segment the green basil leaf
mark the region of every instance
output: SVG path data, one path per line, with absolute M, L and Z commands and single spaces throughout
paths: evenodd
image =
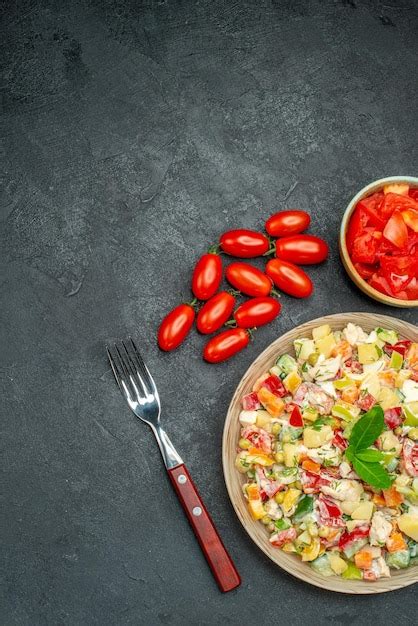
M 390 487 L 393 481 L 393 480 L 383 466 L 378 463 L 362 461 L 362 460 L 354 456 L 353 464 L 355 472 L 357 473 L 359 477 L 370 485 L 376 488 L 385 489 Z
M 357 458 L 363 461 L 370 462 L 378 462 L 382 461 L 385 457 L 383 453 L 377 450 L 373 449 L 367 449 L 363 450 L 359 450 L 354 454 Z
M 352 462 L 355 454 L 355 450 L 350 444 L 347 449 L 345 451 L 345 455 L 347 459 L 348 460 Z
M 383 430 L 384 426 L 384 413 L 382 409 L 379 405 L 375 405 L 356 422 L 352 430 L 350 437 L 350 445 L 355 451 L 368 448 L 379 436 Z

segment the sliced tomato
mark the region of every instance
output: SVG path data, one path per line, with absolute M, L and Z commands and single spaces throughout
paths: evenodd
M 408 299 L 405 289 L 395 294 L 391 288 L 386 278 L 376 273 L 372 277 L 368 282 L 371 287 L 384 294 L 394 298 L 403 299 Z
M 368 218 L 363 209 L 361 209 L 358 205 L 354 211 L 350 220 L 347 232 L 346 238 L 346 242 L 348 250 L 351 256 L 354 244 L 354 243 L 359 236 L 363 233 L 364 229 L 367 225 Z
M 362 278 L 366 280 L 370 279 L 373 275 L 373 274 L 377 272 L 379 268 L 377 265 L 374 265 L 362 263 L 354 263 L 354 266 L 358 273 Z
M 373 236 L 373 229 L 365 228 L 367 229 L 363 229 L 363 233 L 357 236 L 353 244 L 351 258 L 354 263 L 374 264 L 376 260 L 376 255 L 378 248 L 378 239 Z
M 365 215 L 368 219 L 368 224 L 374 226 L 382 231 L 385 225 L 385 221 L 380 212 L 380 208 L 382 203 L 384 199 L 384 194 L 381 192 L 377 192 L 366 198 L 364 198 L 357 203 L 357 208 L 363 211 Z
M 397 212 L 394 212 L 388 221 L 383 231 L 383 236 L 392 243 L 399 248 L 404 248 L 408 241 L 408 230 L 404 220 L 401 213 Z
M 418 278 L 413 278 L 405 290 L 406 295 L 408 300 L 418 300 Z
M 414 200 L 418 202 L 418 188 L 411 188 L 410 187 L 408 196 L 414 199 Z
M 409 196 L 406 196 L 393 193 L 386 194 L 382 203 L 380 207 L 380 211 L 383 218 L 387 219 L 393 214 L 395 210 L 405 210 L 411 208 L 418 210 L 418 201 L 417 201 Z
M 418 232 L 418 210 L 416 210 L 412 208 L 409 208 L 402 211 L 401 210 L 401 214 L 404 220 L 405 224 L 415 232 Z
M 404 289 L 411 281 L 414 277 L 418 276 L 418 255 L 414 256 L 395 256 L 397 257 L 384 256 L 380 259 L 381 267 L 381 274 L 385 277 L 394 293 L 398 293 Z

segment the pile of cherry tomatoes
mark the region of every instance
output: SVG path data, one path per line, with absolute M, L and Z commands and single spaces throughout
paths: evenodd
M 226 325 L 227 329 L 216 335 L 207 342 L 203 351 L 203 358 L 210 363 L 217 363 L 226 360 L 247 346 L 253 330 L 274 320 L 280 313 L 281 305 L 275 296 L 279 295 L 275 287 L 293 297 L 302 298 L 309 297 L 313 290 L 312 280 L 298 265 L 311 265 L 321 263 L 327 258 L 329 250 L 327 243 L 318 237 L 301 233 L 310 226 L 310 214 L 300 210 L 289 210 L 276 213 L 265 222 L 266 235 L 252 230 L 242 229 L 231 230 L 222 234 L 218 243 L 199 259 L 194 269 L 191 286 L 194 298 L 190 303 L 183 303 L 176 307 L 163 319 L 158 332 L 158 344 L 163 351 L 171 351 L 182 343 L 190 331 L 196 318 L 196 327 L 201 334 L 210 335 Z M 265 272 L 246 262 L 234 261 L 225 268 L 225 277 L 233 289 L 218 291 L 223 278 L 223 267 L 221 253 L 241 259 L 275 256 L 266 262 Z M 235 309 L 236 296 L 241 294 L 251 297 Z

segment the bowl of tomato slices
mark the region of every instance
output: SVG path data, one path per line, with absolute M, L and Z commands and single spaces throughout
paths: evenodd
M 355 284 L 365 293 L 376 300 L 392 306 L 408 308 L 418 307 L 418 177 L 395 176 L 378 180 L 366 186 L 357 193 L 348 205 L 342 220 L 340 234 L 340 254 L 344 267 Z

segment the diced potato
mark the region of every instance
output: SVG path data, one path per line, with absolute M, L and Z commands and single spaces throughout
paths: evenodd
M 418 542 L 418 514 L 411 514 L 405 513 L 398 518 L 398 525 L 399 529 L 409 537 Z
M 283 445 L 284 463 L 286 467 L 293 467 L 297 464 L 299 459 L 298 446 L 292 443 L 284 443 Z
M 330 565 L 335 574 L 340 575 L 346 570 L 348 566 L 346 562 L 339 556 L 337 552 L 330 552 L 328 555 Z
M 394 451 L 397 455 L 400 454 L 402 448 L 402 444 L 397 437 L 392 431 L 388 430 L 383 432 L 380 436 L 381 447 L 383 451 Z
M 389 193 L 394 193 L 399 195 L 403 195 L 407 196 L 409 191 L 409 185 L 406 183 L 392 183 L 390 184 L 384 185 L 383 190 L 383 192 L 385 195 Z
M 298 489 L 293 488 L 289 488 L 285 494 L 285 496 L 282 505 L 281 504 L 284 514 L 289 513 L 289 512 L 295 504 L 299 497 L 302 492 Z
M 370 520 L 372 516 L 374 508 L 373 502 L 369 501 L 364 501 L 352 512 L 351 516 L 353 520 Z
M 313 422 L 319 417 L 319 414 L 317 410 L 312 407 L 309 407 L 303 411 L 302 414 L 303 420 Z
M 265 516 L 265 512 L 261 499 L 259 500 L 249 500 L 248 505 L 250 512 L 251 515 L 254 520 L 258 520 L 264 517 Z
M 378 348 L 374 342 L 369 344 L 358 344 L 358 359 L 361 364 L 368 364 L 372 363 L 376 361 L 380 358 L 381 353 L 381 349 Z
M 304 532 L 299 535 L 295 541 L 295 545 L 298 547 L 302 546 L 303 544 L 306 545 L 310 545 L 311 543 L 312 538 L 307 530 L 304 531 Z
M 351 516 L 351 515 L 355 509 L 359 507 L 360 503 L 359 501 L 343 501 L 338 504 L 343 512 L 344 513 Z
M 295 340 L 294 345 L 295 349 L 295 353 L 298 360 L 300 362 L 306 361 L 309 357 L 309 356 L 315 352 L 315 342 L 312 340 L 303 338 L 299 340 Z
M 398 388 L 402 388 L 405 381 L 406 380 L 410 378 L 412 374 L 411 370 L 402 369 L 396 376 L 395 381 L 395 386 Z
M 312 334 L 314 340 L 322 339 L 323 338 L 330 334 L 331 334 L 331 330 L 330 325 L 326 324 L 320 326 L 313 329 Z
M 259 410 L 255 413 L 257 413 L 256 418 L 256 426 L 264 429 L 268 432 L 272 431 L 271 430 L 271 426 L 273 418 L 267 411 L 263 410 Z
M 360 390 L 365 390 L 369 393 L 376 399 L 379 397 L 380 393 L 381 387 L 378 375 L 379 374 L 375 372 L 371 372 L 366 375 L 360 385 Z
M 293 394 L 300 385 L 302 381 L 301 377 L 299 375 L 296 370 L 293 370 L 293 371 L 289 373 L 283 381 L 284 386 L 288 392 Z
M 396 392 L 391 389 L 387 387 L 381 387 L 378 398 L 378 401 L 384 411 L 393 408 L 401 406 L 401 403 L 399 397 Z
M 287 553 L 292 553 L 296 552 L 296 548 L 292 542 L 287 542 L 289 543 L 285 543 L 282 547 L 282 550 Z
M 316 448 L 320 447 L 332 439 L 334 435 L 332 429 L 330 425 L 323 425 L 320 430 L 316 430 L 310 427 L 306 427 L 303 434 L 303 442 L 306 447 L 311 448 Z
M 326 359 L 330 357 L 333 350 L 336 345 L 335 339 L 333 334 L 330 334 L 316 340 L 315 341 L 316 347 L 319 353 L 324 355 Z
M 318 557 L 320 550 L 321 546 L 319 538 L 316 537 L 312 539 L 312 543 L 303 550 L 301 554 L 302 561 L 308 562 L 314 560 Z

